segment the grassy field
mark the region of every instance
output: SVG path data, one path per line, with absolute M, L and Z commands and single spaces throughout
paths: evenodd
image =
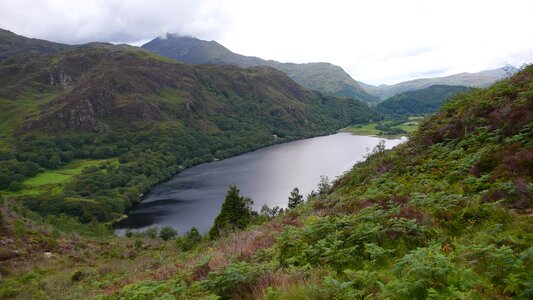
M 383 136 L 388 136 L 382 131 L 375 128 L 380 123 L 374 122 L 373 123 L 363 124 L 354 125 L 347 128 L 343 129 L 344 132 L 348 132 L 356 135 Z M 409 121 L 392 127 L 393 128 L 399 128 L 409 133 L 415 131 L 418 127 L 418 122 L 424 117 L 417 117 L 411 116 L 413 117 L 409 117 Z M 383 124 L 390 124 L 394 121 L 384 121 Z
M 12 191 L 2 191 L 2 195 L 9 196 L 36 195 L 41 193 L 50 192 L 54 194 L 61 192 L 63 190 L 63 186 L 71 180 L 73 176 L 80 174 L 84 168 L 92 166 L 97 166 L 103 163 L 119 164 L 116 158 L 114 159 L 105 159 L 97 160 L 93 159 L 89 160 L 75 160 L 60 168 L 53 170 L 47 169 L 33 177 L 27 179 L 23 182 L 24 186 L 22 190 L 14 192 Z

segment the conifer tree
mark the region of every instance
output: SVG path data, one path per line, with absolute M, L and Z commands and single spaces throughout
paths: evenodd
M 295 187 L 290 194 L 289 198 L 288 199 L 288 208 L 291 209 L 292 209 L 303 203 L 303 195 L 301 195 L 298 188 L 296 187 Z
M 253 202 L 250 198 L 246 198 L 239 195 L 239 189 L 232 184 L 227 192 L 220 214 L 216 218 L 213 226 L 209 232 L 209 239 L 217 239 L 224 230 L 230 231 L 236 229 L 244 229 L 250 222 Z

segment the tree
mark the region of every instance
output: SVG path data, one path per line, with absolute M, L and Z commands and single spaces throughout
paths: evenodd
M 145 232 L 146 236 L 147 236 L 151 238 L 157 238 L 159 230 L 157 227 L 151 227 L 147 229 L 146 230 Z
M 177 235 L 177 231 L 171 227 L 170 226 L 166 226 L 162 228 L 161 229 L 159 233 L 159 237 L 166 241 L 172 238 L 173 238 Z
M 231 185 L 228 190 L 219 215 L 216 218 L 213 226 L 209 232 L 209 239 L 217 239 L 223 231 L 226 230 L 243 229 L 250 223 L 252 210 L 253 201 L 249 198 L 241 197 L 239 194 L 239 190 L 235 185 Z
M 175 229 L 169 226 L 166 226 L 162 228 L 161 229 L 159 232 L 159 237 L 166 241 L 167 241 L 179 234 L 178 233 Z
M 61 158 L 57 155 L 53 155 L 48 162 L 48 167 L 54 169 L 60 166 L 61 164 Z
M 283 213 L 283 209 L 278 206 L 271 208 L 266 204 L 264 204 L 261 209 L 260 211 L 260 215 L 263 216 L 268 217 L 266 218 L 271 219 L 277 216 L 282 213 Z
M 9 185 L 8 189 L 12 191 L 18 191 L 24 188 L 24 186 L 21 182 L 17 181 L 12 181 Z
M 320 181 L 318 185 L 317 186 L 318 190 L 318 194 L 322 195 L 325 194 L 329 193 L 329 192 L 331 188 L 328 177 L 324 175 L 320 176 Z
M 201 242 L 202 238 L 197 228 L 193 227 L 192 226 L 191 230 L 186 233 L 184 237 L 178 240 L 179 246 L 182 250 L 183 251 L 189 251 L 193 249 Z
M 295 208 L 304 202 L 303 199 L 303 195 L 301 195 L 298 188 L 296 187 L 295 187 L 290 194 L 289 198 L 288 199 L 288 208 L 291 209 Z

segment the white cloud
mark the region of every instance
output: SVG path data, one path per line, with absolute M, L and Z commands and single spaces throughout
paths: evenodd
M 226 16 L 219 7 L 222 0 L 164 0 L 152 1 L 130 0 L 49 0 L 41 1 L 19 0 L 3 0 L 0 15 L 0 27 L 10 30 L 22 35 L 47 39 L 59 42 L 72 43 L 82 43 L 94 41 L 100 41 L 134 43 L 141 40 L 151 39 L 166 32 L 174 32 L 212 38 L 218 38 L 227 21 Z
M 59 0 L 38 1 L 4 0 L 0 14 L 0 27 L 11 30 L 19 34 L 62 42 L 75 43 L 95 41 L 125 42 L 136 45 L 167 32 L 190 35 L 209 40 L 217 40 L 234 52 L 288 62 L 327 61 L 341 66 L 357 80 L 375 84 L 397 82 L 423 76 L 440 76 L 467 71 L 472 72 L 499 67 L 507 63 L 518 65 L 533 61 L 533 29 L 530 25 L 530 13 L 533 9 L 533 0 L 484 1 L 479 0 L 463 1 L 384 0 L 354 1 L 330 0 L 326 1 L 300 0 L 283 1 L 279 0 L 258 1 L 248 0 L 199 0 L 181 1 L 99 0 L 89 1 Z

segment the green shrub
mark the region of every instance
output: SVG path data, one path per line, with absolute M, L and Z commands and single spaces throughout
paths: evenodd
M 172 238 L 173 238 L 177 235 L 177 231 L 171 227 L 170 226 L 166 226 L 162 228 L 161 229 L 159 233 L 159 237 L 166 241 Z
M 210 295 L 201 291 L 201 290 L 194 286 L 190 288 L 187 285 L 182 279 L 178 278 L 166 281 L 142 281 L 125 286 L 117 296 L 117 299 L 146 300 L 144 299 L 194 299 L 198 298 L 207 299 L 216 299 L 215 295 Z
M 201 243 L 202 239 L 202 237 L 199 232 L 195 227 L 192 227 L 190 231 L 189 231 L 182 237 L 177 239 L 178 246 L 179 246 L 182 251 L 189 251 L 193 249 L 199 244 Z
M 81 281 L 85 276 L 85 274 L 81 271 L 79 270 L 75 272 L 71 275 L 71 281 L 74 282 Z
M 249 298 L 253 286 L 259 277 L 261 270 L 258 266 L 251 265 L 245 262 L 240 262 L 238 263 L 231 263 L 221 270 L 209 273 L 208 280 L 204 281 L 203 284 L 206 288 L 222 298 L 222 299 Z
M 147 229 L 146 229 L 144 233 L 147 237 L 154 239 L 158 237 L 159 229 L 158 227 L 151 227 Z
M 410 298 L 422 299 L 426 298 L 430 288 L 435 289 L 442 289 L 449 284 L 449 279 L 454 270 L 454 266 L 448 257 L 441 252 L 439 244 L 435 244 L 428 247 L 416 249 L 409 252 L 395 263 L 393 270 L 398 279 L 389 283 L 387 287 L 393 294 L 402 294 Z

